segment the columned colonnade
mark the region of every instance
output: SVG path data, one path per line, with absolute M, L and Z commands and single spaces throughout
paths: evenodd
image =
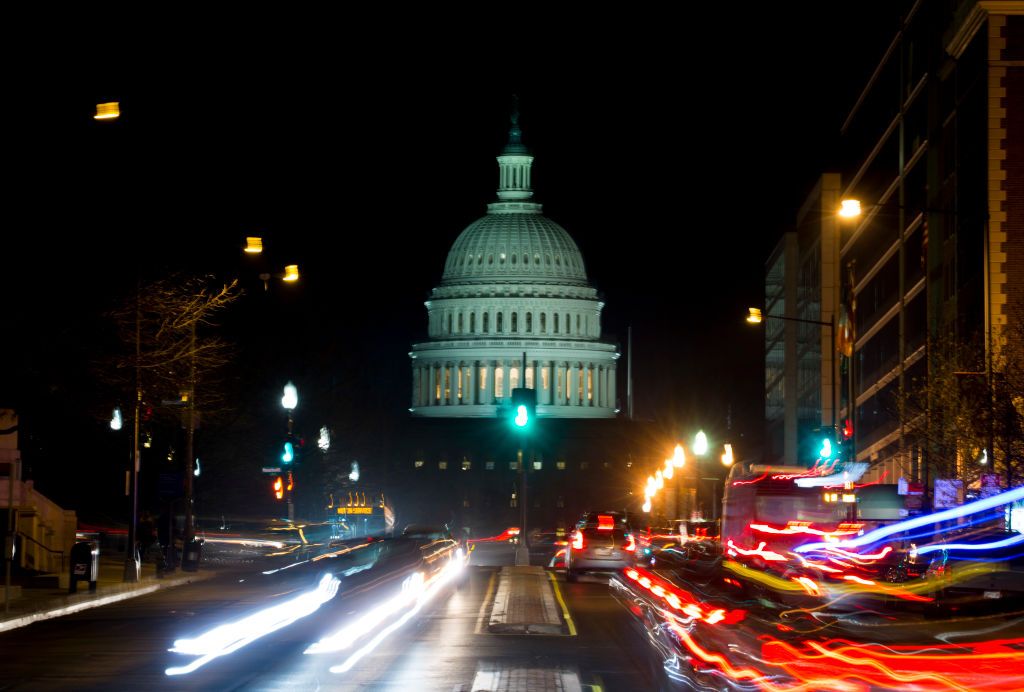
M 524 383 L 521 371 L 523 362 L 519 359 L 499 360 L 467 360 L 425 363 L 416 364 L 413 369 L 413 407 L 476 405 L 493 405 L 510 396 L 511 389 L 523 386 L 537 390 L 537 405 L 614 408 L 616 401 L 616 365 L 569 360 L 529 360 Z

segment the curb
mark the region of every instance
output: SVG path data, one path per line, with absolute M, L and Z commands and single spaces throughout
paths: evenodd
M 217 573 L 208 571 L 172 578 L 154 579 L 150 584 L 118 584 L 103 588 L 103 595 L 92 595 L 84 599 L 69 594 L 51 599 L 57 605 L 50 605 L 45 609 L 21 616 L 0 621 L 0 633 L 26 626 L 35 622 L 64 616 L 88 609 L 107 605 L 164 589 L 206 580 L 215 577 Z

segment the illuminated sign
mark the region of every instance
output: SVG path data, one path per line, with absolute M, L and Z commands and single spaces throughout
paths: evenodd
M 337 514 L 341 515 L 344 514 L 366 514 L 368 515 L 373 513 L 373 507 L 337 507 Z

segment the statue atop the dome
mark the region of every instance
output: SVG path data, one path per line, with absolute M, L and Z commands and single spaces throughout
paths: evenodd
M 510 122 L 509 139 L 502 153 L 505 154 L 526 154 L 527 150 L 522 141 L 522 132 L 518 125 L 519 117 L 518 96 L 513 94 L 513 104 L 510 116 Z

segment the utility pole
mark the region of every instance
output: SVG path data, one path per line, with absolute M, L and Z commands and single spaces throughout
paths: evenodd
M 185 521 L 183 541 L 185 549 L 194 537 L 194 519 L 193 474 L 194 452 L 195 406 L 196 372 L 197 363 L 196 340 L 196 320 L 193 320 L 191 326 L 190 351 L 190 368 L 186 423 L 186 451 L 184 484 L 185 500 Z M 173 544 L 173 535 L 171 539 Z
M 123 575 L 123 581 L 133 583 L 139 581 L 139 570 L 140 566 L 136 548 L 138 541 L 137 530 L 138 508 L 138 475 L 140 468 L 140 457 L 139 444 L 140 424 L 139 420 L 142 396 L 140 359 L 141 355 L 141 314 L 140 299 L 141 283 L 137 278 L 135 326 L 136 337 L 135 350 L 135 398 L 133 432 L 133 445 L 129 468 L 130 514 L 128 525 L 128 538 Z

